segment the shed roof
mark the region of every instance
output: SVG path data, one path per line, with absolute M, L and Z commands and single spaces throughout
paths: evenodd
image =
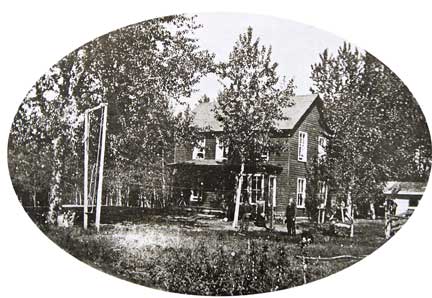
M 294 96 L 292 100 L 294 104 L 291 106 L 283 109 L 283 114 L 286 119 L 277 122 L 277 128 L 284 130 L 289 130 L 293 129 L 302 117 L 319 97 L 317 94 L 312 94 L 310 95 L 306 95 Z M 207 128 L 212 131 L 223 131 L 222 126 L 220 122 L 215 119 L 214 114 L 214 108 L 216 104 L 215 102 L 207 102 L 199 104 L 194 110 L 195 114 L 193 123 L 197 126 L 201 128 Z
M 425 192 L 427 184 L 426 182 L 417 182 L 397 181 L 388 181 L 385 185 L 383 192 L 385 194 L 392 194 L 392 193 L 400 195 L 421 195 Z

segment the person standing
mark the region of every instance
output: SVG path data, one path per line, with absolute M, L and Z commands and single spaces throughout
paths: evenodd
M 249 222 L 251 215 L 251 207 L 248 200 L 245 200 L 243 207 L 243 214 L 241 220 L 240 232 L 247 232 L 249 227 Z
M 286 210 L 286 215 L 285 213 L 287 228 L 288 235 L 292 236 L 296 235 L 296 229 L 295 225 L 296 215 L 296 205 L 293 198 L 290 198 L 287 205 Z

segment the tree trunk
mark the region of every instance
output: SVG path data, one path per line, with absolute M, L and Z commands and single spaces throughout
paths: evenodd
M 32 196 L 33 206 L 36 207 L 37 207 L 37 201 L 36 197 L 37 193 L 35 190 L 32 192 Z
M 352 238 L 354 235 L 354 213 L 351 195 L 351 193 L 352 192 L 348 191 L 347 196 L 347 205 L 346 203 L 347 210 L 347 214 L 350 218 L 348 219 L 351 221 L 350 232 L 350 237 Z
M 388 200 L 386 200 L 385 205 L 385 219 L 384 223 L 385 225 L 384 229 L 385 235 L 385 239 L 390 239 L 391 237 L 391 227 L 392 229 L 391 216 L 390 211 L 389 204 Z
M 60 203 L 60 192 L 61 174 L 60 170 L 62 162 L 59 157 L 59 147 L 60 137 L 57 137 L 53 142 L 53 153 L 54 165 L 52 171 L 52 176 L 50 188 L 50 195 L 49 199 L 50 205 L 52 204 L 54 200 L 55 200 L 59 201 L 56 203 Z
M 370 209 L 371 219 L 374 220 L 376 219 L 376 215 L 374 203 L 372 201 L 370 204 Z
M 78 196 L 78 190 L 75 184 L 75 205 L 78 205 L 78 199 L 79 201 Z
M 323 224 L 325 223 L 326 216 L 326 212 L 328 199 L 328 186 L 327 182 L 326 182 L 324 198 L 324 201 L 322 205 L 323 207 L 321 217 L 322 215 L 321 224 Z
M 233 228 L 236 228 L 238 224 L 239 211 L 240 205 L 241 192 L 241 188 L 243 183 L 243 178 L 244 168 L 245 166 L 243 161 L 241 164 L 240 172 L 237 181 L 238 183 L 236 192 L 235 205 L 235 210 L 233 224 Z
M 129 207 L 130 205 L 130 186 L 128 185 L 126 190 L 126 194 L 125 203 L 126 207 Z
M 48 222 L 51 224 L 57 224 L 57 218 L 61 204 L 61 191 L 60 187 L 61 179 L 61 174 L 60 170 L 62 163 L 59 157 L 59 145 L 60 137 L 57 137 L 53 142 L 53 159 L 54 165 L 52 170 L 52 174 L 50 186 L 49 197 L 49 201 Z
M 165 164 L 165 154 L 163 149 L 162 152 L 161 168 L 162 174 L 162 207 L 166 206 L 165 205 L 166 199 L 166 189 Z
M 117 203 L 116 201 L 117 205 L 116 203 L 117 206 L 122 206 L 122 198 L 121 187 L 119 186 L 117 186 Z
M 341 220 L 344 224 L 345 221 L 344 208 L 344 207 L 341 207 L 340 210 L 341 216 Z

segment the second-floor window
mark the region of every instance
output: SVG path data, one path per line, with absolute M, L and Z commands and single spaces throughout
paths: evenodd
M 216 142 L 215 157 L 216 160 L 226 160 L 228 157 L 228 147 L 223 146 L 223 144 L 218 140 L 220 139 L 216 138 Z
M 298 146 L 298 160 L 301 161 L 306 162 L 307 160 L 307 152 L 308 140 L 308 136 L 306 132 L 299 131 Z
M 197 146 L 194 147 L 192 154 L 192 159 L 205 159 L 205 139 L 198 142 Z

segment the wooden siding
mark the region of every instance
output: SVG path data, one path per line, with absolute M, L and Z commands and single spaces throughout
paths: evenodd
M 280 217 L 284 216 L 287 204 L 290 197 L 296 199 L 297 183 L 297 178 L 306 178 L 307 172 L 307 167 L 318 154 L 318 137 L 325 135 L 322 133 L 326 130 L 320 124 L 320 113 L 315 103 L 302 118 L 293 131 L 284 131 L 275 139 L 278 141 L 287 142 L 287 148 L 284 152 L 270 153 L 269 159 L 269 163 L 282 167 L 282 172 L 277 176 L 276 195 L 276 216 Z M 299 130 L 308 133 L 307 152 L 307 162 L 298 161 L 298 148 Z M 192 146 L 177 148 L 175 162 L 180 162 L 192 159 Z M 215 159 L 215 155 L 216 139 L 207 136 L 205 147 L 205 159 Z M 304 216 L 305 212 L 304 208 L 299 208 L 298 213 L 299 216 Z
M 284 134 L 278 138 L 276 138 L 276 142 L 277 141 L 287 142 L 287 147 L 285 151 L 276 153 L 270 153 L 269 159 L 269 163 L 282 167 L 281 174 L 277 175 L 276 182 L 276 212 L 280 213 L 281 210 L 284 213 L 288 199 L 287 197 L 289 192 L 289 180 L 290 170 L 289 163 L 291 152 L 291 145 L 289 142 L 289 137 L 288 132 L 284 132 Z
M 306 178 L 307 174 L 307 167 L 318 154 L 318 137 L 323 135 L 323 129 L 320 124 L 320 112 L 315 104 L 310 111 L 305 116 L 303 120 L 292 133 L 289 139 L 289 146 L 291 153 L 289 157 L 289 173 L 288 180 L 281 183 L 288 183 L 288 192 L 281 195 L 283 195 L 284 200 L 280 200 L 277 209 L 278 213 L 284 212 L 289 198 L 291 197 L 296 199 L 297 189 L 297 178 Z M 299 161 L 298 158 L 298 151 L 299 133 L 300 131 L 308 133 L 307 150 L 307 162 Z M 299 215 L 304 215 L 304 208 L 299 208 Z

